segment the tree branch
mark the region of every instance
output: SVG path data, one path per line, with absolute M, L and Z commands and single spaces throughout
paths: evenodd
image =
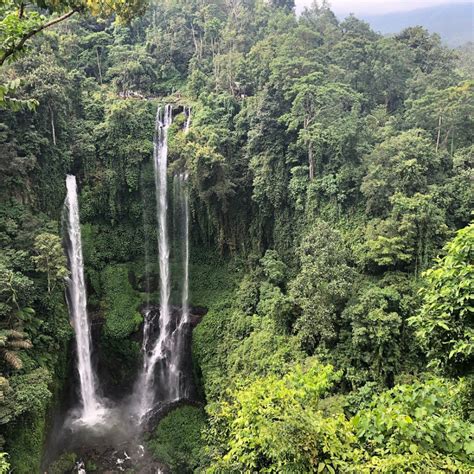
M 24 46 L 25 42 L 36 34 L 40 32 L 45 29 L 65 20 L 71 16 L 79 10 L 73 9 L 65 14 L 50 21 L 38 27 L 33 29 L 24 35 L 22 37 L 18 43 L 10 48 L 4 51 L 0 58 L 0 67 L 4 64 L 5 60 L 16 52 L 21 50 Z

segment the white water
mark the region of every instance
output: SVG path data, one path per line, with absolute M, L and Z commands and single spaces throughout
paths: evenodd
M 183 275 L 182 298 L 182 323 L 188 323 L 190 318 L 189 303 L 189 199 L 187 187 L 188 174 L 187 172 L 180 175 L 180 179 L 185 186 L 181 185 L 183 206 L 183 229 L 184 245 L 183 260 Z
M 183 228 L 184 232 L 184 244 L 183 267 L 183 279 L 182 302 L 182 322 L 188 323 L 190 318 L 189 307 L 189 198 L 187 185 L 188 177 L 188 171 L 180 175 L 181 186 L 184 216 Z M 191 107 L 185 107 L 186 122 L 185 123 L 184 131 L 187 135 L 189 131 L 191 123 Z
M 66 180 L 67 194 L 65 203 L 67 215 L 68 247 L 67 249 L 71 274 L 68 280 L 68 301 L 70 314 L 73 324 L 76 338 L 77 354 L 77 366 L 79 374 L 82 409 L 80 416 L 81 421 L 88 424 L 95 424 L 103 415 L 103 408 L 97 394 L 96 382 L 91 360 L 91 340 L 87 309 L 86 288 L 85 283 L 78 201 L 76 181 L 75 176 L 68 175 Z
M 159 387 L 160 401 L 174 401 L 187 396 L 182 370 L 185 335 L 184 324 L 190 322 L 189 290 L 189 200 L 187 188 L 188 172 L 174 177 L 174 191 L 173 202 L 177 205 L 174 210 L 180 217 L 180 229 L 177 234 L 182 238 L 182 257 L 183 273 L 181 309 L 181 315 L 174 321 L 170 303 L 170 247 L 168 225 L 168 188 L 167 184 L 168 146 L 168 129 L 172 122 L 172 109 L 170 105 L 158 109 L 155 123 L 154 150 L 153 160 L 154 166 L 158 230 L 158 246 L 160 277 L 160 295 L 159 334 L 150 351 L 151 337 L 153 326 L 150 310 L 146 311 L 144 320 L 142 349 L 143 355 L 142 371 L 138 379 L 132 409 L 141 423 L 156 403 L 155 384 L 155 376 L 158 362 L 160 364 L 159 379 L 161 386 Z M 186 118 L 184 129 L 185 134 L 189 131 L 191 116 L 190 108 L 185 109 Z
M 137 414 L 141 421 L 153 406 L 155 397 L 153 389 L 154 375 L 156 363 L 165 356 L 166 342 L 169 336 L 169 327 L 171 314 L 170 307 L 170 289 L 169 250 L 167 212 L 167 179 L 168 129 L 172 120 L 172 109 L 170 105 L 166 105 L 164 109 L 160 107 L 157 112 L 155 124 L 154 149 L 153 155 L 157 206 L 158 234 L 158 245 L 160 276 L 160 295 L 159 336 L 150 353 L 146 354 L 146 345 L 149 336 L 150 324 L 147 317 L 144 328 L 144 358 L 143 371 L 139 381 L 139 391 L 138 404 L 136 408 Z M 170 379 L 169 385 L 173 384 Z
M 189 132 L 191 121 L 191 108 L 189 107 L 184 107 L 184 111 L 186 118 L 186 119 L 184 127 L 184 132 L 187 133 Z

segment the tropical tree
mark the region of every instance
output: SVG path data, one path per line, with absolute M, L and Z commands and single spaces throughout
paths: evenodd
M 213 461 L 210 472 L 245 472 L 250 471 L 275 473 L 280 472 L 324 472 L 333 473 L 348 460 L 357 458 L 357 452 L 352 445 L 356 441 L 349 424 L 341 413 L 326 418 L 319 408 L 320 400 L 339 376 L 331 366 L 325 366 L 313 360 L 308 360 L 304 365 L 295 368 L 283 377 L 270 375 L 230 393 L 230 399 L 219 406 L 211 406 L 209 410 L 211 416 L 209 434 L 226 433 L 219 439 L 222 443 L 211 446 Z
M 7 59 L 13 59 L 23 52 L 27 41 L 42 31 L 64 21 L 75 13 L 87 11 L 95 15 L 108 15 L 117 14 L 119 18 L 128 19 L 142 10 L 147 3 L 143 0 L 134 0 L 126 2 L 119 1 L 85 0 L 32 0 L 28 1 L 18 0 L 5 0 L 0 7 L 0 14 L 2 18 L 0 25 L 0 67 L 4 64 Z
M 5 0 L 0 3 L 0 68 L 9 62 L 13 62 L 26 51 L 31 39 L 43 31 L 66 20 L 76 13 L 89 13 L 100 16 L 108 16 L 116 14 L 118 19 L 127 20 L 143 10 L 147 4 L 147 0 L 133 0 L 125 2 L 117 0 L 108 1 L 98 0 Z M 24 107 L 32 109 L 37 105 L 37 101 L 33 99 L 19 100 L 13 96 L 19 86 L 19 79 L 13 79 L 6 82 L 0 82 L 0 108 L 18 109 Z
M 334 345 L 338 338 L 340 319 L 340 315 L 350 295 L 351 289 L 357 274 L 351 263 L 350 252 L 339 232 L 331 228 L 329 224 L 323 221 L 318 221 L 303 240 L 298 252 L 300 267 L 298 274 L 289 284 L 289 292 L 297 306 L 301 309 L 301 313 L 295 323 L 295 328 L 305 350 L 312 352 L 319 346 L 323 350 Z
M 474 223 L 459 231 L 454 239 L 447 244 L 444 250 L 445 255 L 437 260 L 435 266 L 425 272 L 426 286 L 422 289 L 423 304 L 418 314 L 414 315 L 410 320 L 416 329 L 416 334 L 420 341 L 433 365 L 450 374 L 463 374 L 472 369 L 474 354 L 474 312 L 473 308 L 474 290 Z
M 26 334 L 22 332 L 14 330 L 0 330 L 0 354 L 3 360 L 10 369 L 20 370 L 23 366 L 23 362 L 16 352 L 22 349 L 30 349 L 33 347 L 31 341 L 28 339 Z
M 372 152 L 366 158 L 367 173 L 362 182 L 361 190 L 366 199 L 366 206 L 369 213 L 377 215 L 384 215 L 391 209 L 390 198 L 397 192 L 410 197 L 417 193 L 426 193 L 429 184 L 437 181 L 442 167 L 442 156 L 435 150 L 427 133 L 419 129 L 412 129 L 395 136 L 391 136 L 376 146 Z
M 306 149 L 308 157 L 309 179 L 313 180 L 317 172 L 321 173 L 324 160 L 330 161 L 330 167 L 337 169 L 338 162 L 342 156 L 347 154 L 353 144 L 357 129 L 357 121 L 360 107 L 359 96 L 348 85 L 337 83 L 324 83 L 323 74 L 317 73 L 302 78 L 294 87 L 295 98 L 289 115 L 287 119 L 290 130 L 299 130 L 299 140 Z
M 34 246 L 34 250 L 36 254 L 32 259 L 38 271 L 46 273 L 47 277 L 47 283 L 48 293 L 52 292 L 55 286 L 58 281 L 63 281 L 68 274 L 67 264 L 61 243 L 61 239 L 56 235 L 48 233 L 41 233 L 35 239 Z

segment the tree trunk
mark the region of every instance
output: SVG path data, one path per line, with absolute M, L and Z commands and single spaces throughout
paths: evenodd
M 315 172 L 315 168 L 313 151 L 312 146 L 310 140 L 306 137 L 306 141 L 308 149 L 308 154 L 309 174 L 309 178 L 311 182 L 314 178 Z M 304 120 L 303 127 L 306 133 L 310 121 L 308 117 L 305 117 Z
M 441 125 L 442 121 L 441 114 L 440 114 L 438 122 L 437 143 L 436 141 L 436 152 L 438 152 L 440 141 L 441 129 Z
M 313 152 L 311 144 L 309 144 L 308 149 L 309 172 L 309 178 L 311 182 L 314 178 L 315 173 L 314 166 L 314 159 Z
M 50 107 L 51 119 L 51 125 L 52 135 L 53 143 L 56 147 L 56 135 L 54 121 L 54 117 L 52 109 Z
M 101 63 L 98 49 L 100 48 L 96 47 L 96 53 L 98 69 L 100 83 L 102 86 L 103 81 L 101 67 Z
M 191 27 L 192 37 L 196 54 L 199 61 L 201 61 L 202 57 L 202 44 L 201 47 L 199 46 L 194 27 L 193 23 L 191 23 Z

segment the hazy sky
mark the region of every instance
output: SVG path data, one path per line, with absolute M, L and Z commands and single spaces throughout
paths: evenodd
M 328 0 L 331 6 L 333 11 L 338 14 L 351 12 L 357 14 L 368 14 L 372 13 L 376 14 L 396 11 L 411 10 L 418 8 L 426 7 L 439 4 L 460 3 L 468 2 L 470 0 L 383 0 Z M 305 6 L 310 6 L 314 0 L 295 0 L 298 12 Z

